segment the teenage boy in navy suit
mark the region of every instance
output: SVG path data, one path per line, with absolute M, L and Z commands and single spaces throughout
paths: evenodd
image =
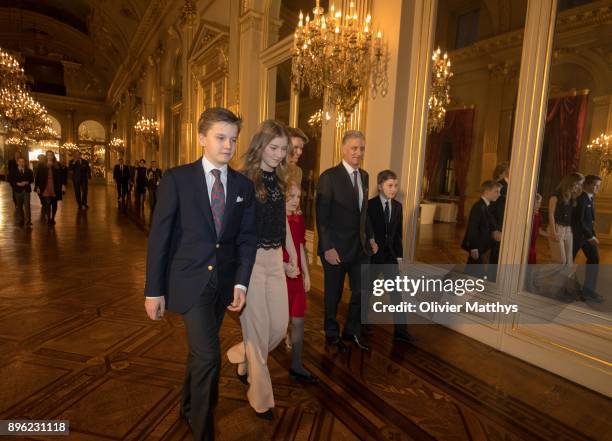
M 198 123 L 199 141 L 204 150 L 203 157 L 192 163 L 167 170 L 157 192 L 158 198 L 148 242 L 145 309 L 150 319 L 160 320 L 166 309 L 182 314 L 189 345 L 189 352 L 180 413 L 191 427 L 195 440 L 214 440 L 213 412 L 217 402 L 220 365 L 220 350 L 219 333 L 225 310 L 240 311 L 245 303 L 246 293 L 256 253 L 256 232 L 254 186 L 250 180 L 227 165 L 235 153 L 241 120 L 228 109 L 212 108 L 203 112 Z

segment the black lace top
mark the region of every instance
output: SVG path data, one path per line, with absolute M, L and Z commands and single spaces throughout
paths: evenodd
M 571 226 L 571 217 L 574 204 L 572 199 L 566 202 L 563 197 L 563 196 L 559 190 L 552 194 L 557 197 L 557 203 L 555 209 L 554 217 L 555 221 L 558 225 L 565 226 Z
M 257 238 L 257 248 L 270 249 L 279 248 L 284 244 L 286 235 L 285 208 L 285 200 L 284 195 L 278 185 L 278 178 L 275 172 L 267 172 L 262 170 L 262 179 L 267 192 L 268 197 L 264 202 L 257 200 L 256 205 Z

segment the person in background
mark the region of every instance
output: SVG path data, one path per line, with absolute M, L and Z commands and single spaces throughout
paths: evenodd
M 500 184 L 491 180 L 487 180 L 481 184 L 481 197 L 471 208 L 468 220 L 468 224 L 462 244 L 462 248 L 468 252 L 468 273 L 476 277 L 483 277 L 485 274 L 484 265 L 485 261 L 484 257 L 491 249 L 494 242 L 499 242 L 501 238 L 501 232 L 490 209 L 490 205 L 499 198 L 501 186 Z
M 290 139 L 287 155 L 288 173 L 288 180 L 295 182 L 301 187 L 303 174 L 302 169 L 297 164 L 303 152 L 304 145 L 308 143 L 309 139 L 305 133 L 300 128 L 288 127 L 288 131 Z
M 18 159 L 22 157 L 21 152 L 20 150 L 15 150 L 13 159 L 9 159 L 7 166 L 7 177 L 11 175 L 18 167 L 17 162 L 18 164 Z M 13 201 L 16 206 L 17 202 L 13 193 Z
M 12 187 L 13 191 L 13 197 L 16 202 L 15 219 L 15 223 L 20 226 L 24 225 L 28 228 L 32 227 L 30 203 L 31 185 L 34 180 L 33 172 L 28 168 L 24 158 L 20 157 L 17 160 L 17 168 L 12 170 L 8 177 L 8 180 Z
M 156 203 L 157 199 L 156 195 L 157 193 L 157 189 L 160 183 L 162 176 L 162 170 L 157 167 L 157 161 L 151 161 L 151 167 L 147 171 L 147 186 L 149 198 L 149 203 L 151 211 L 153 213 Z
M 128 196 L 129 191 L 130 173 L 130 167 L 124 164 L 124 159 L 120 158 L 118 162 L 115 166 L 113 172 L 113 178 L 116 183 L 118 200 L 118 204 L 125 206 L 127 202 L 126 200 Z
M 136 168 L 136 175 L 135 179 L 136 185 L 136 204 L 138 209 L 144 208 L 144 196 L 146 191 L 147 183 L 147 174 L 146 161 L 143 159 L 141 159 L 138 164 Z
M 33 174 L 34 172 L 34 182 L 36 182 L 37 177 L 37 173 L 41 165 L 46 163 L 46 155 L 44 154 L 39 154 L 37 157 L 38 162 L 34 165 Z M 43 207 L 41 211 L 41 218 L 46 221 L 46 212 Z M 42 208 L 43 206 L 44 208 L 44 200 L 41 194 L 38 194 L 39 200 Z
M 588 301 L 593 301 L 597 303 L 603 302 L 603 297 L 597 293 L 596 288 L 599 269 L 599 243 L 595 231 L 595 206 L 594 197 L 598 194 L 602 181 L 601 177 L 594 175 L 587 175 L 584 180 L 581 194 L 576 198 L 576 205 L 573 210 L 572 217 L 573 251 L 573 256 L 574 260 L 580 249 L 586 257 L 586 265 L 585 282 L 582 291 L 582 298 Z
M 46 153 L 46 163 L 39 165 L 36 176 L 35 185 L 36 191 L 40 194 L 43 199 L 43 207 L 46 212 L 46 216 L 49 226 L 55 225 L 55 218 L 58 207 L 58 202 L 61 201 L 66 189 L 67 174 L 65 168 L 61 166 L 57 160 L 53 151 L 49 150 Z
M 75 197 L 78 207 L 77 209 L 88 208 L 87 200 L 88 192 L 88 182 L 91 177 L 91 168 L 88 161 L 81 158 L 81 152 L 77 150 L 74 153 L 74 158 L 69 163 L 68 169 L 72 172 L 72 181 L 74 189 Z
M 528 264 L 537 264 L 537 253 L 536 248 L 537 238 L 542 232 L 540 228 L 542 224 L 542 216 L 540 210 L 542 199 L 542 194 L 537 193 L 535 198 L 534 205 L 534 212 L 533 216 L 531 233 L 528 260 Z

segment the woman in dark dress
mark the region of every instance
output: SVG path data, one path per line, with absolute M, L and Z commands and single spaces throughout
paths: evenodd
M 136 170 L 136 200 L 138 208 L 143 207 L 144 209 L 144 196 L 146 192 L 147 182 L 147 176 L 146 161 L 143 159 L 141 159 Z
M 46 162 L 39 163 L 35 179 L 35 189 L 41 198 L 43 203 L 43 209 L 49 225 L 55 225 L 55 217 L 58 206 L 58 201 L 62 200 L 62 196 L 65 192 L 66 188 L 67 175 L 64 168 L 60 166 L 53 151 L 50 150 L 46 152 Z

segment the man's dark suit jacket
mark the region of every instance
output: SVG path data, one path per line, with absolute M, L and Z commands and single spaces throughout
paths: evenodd
M 372 256 L 371 263 L 376 264 L 384 264 L 397 263 L 397 258 L 403 256 L 402 233 L 402 222 L 403 216 L 401 203 L 395 200 L 391 200 L 391 209 L 389 226 L 387 230 L 385 223 L 384 207 L 378 195 L 368 200 L 368 210 L 367 212 L 373 232 L 375 240 L 379 248 L 378 252 Z
M 23 173 L 20 173 L 18 168 L 11 170 L 8 176 L 8 181 L 12 187 L 14 192 L 24 192 L 31 193 L 31 186 L 27 185 L 22 187 L 15 185 L 19 182 L 26 181 L 30 184 L 34 182 L 34 178 L 32 170 L 28 168 L 24 168 Z
M 462 248 L 469 252 L 473 249 L 477 249 L 481 255 L 490 249 L 493 240 L 491 236 L 492 232 L 499 229 L 496 223 L 495 218 L 481 197 L 473 206 L 470 212 L 467 229 L 462 244 Z
M 372 237 L 371 230 L 367 216 L 368 190 L 369 176 L 365 170 L 359 168 L 363 191 L 363 202 L 360 212 L 355 195 L 352 180 L 342 163 L 323 172 L 319 178 L 316 199 L 316 220 L 319 237 L 318 254 L 322 255 L 328 250 L 335 248 L 339 255 L 341 262 L 348 263 L 355 261 L 362 251 L 367 255 L 373 255 L 368 239 Z
M 576 205 L 573 210 L 572 215 L 572 229 L 575 244 L 582 244 L 584 241 L 596 236 L 595 229 L 595 215 L 594 202 L 591 200 L 586 192 L 582 192 L 576 201 Z
M 71 160 L 68 167 L 71 172 L 72 170 L 72 178 L 73 182 L 80 182 L 87 181 L 91 176 L 91 169 L 88 161 L 80 158 L 80 167 L 76 160 Z
M 117 182 L 122 182 L 126 183 L 129 181 L 130 177 L 130 167 L 126 165 L 123 165 L 123 173 L 121 173 L 121 169 L 119 164 L 114 165 L 113 175 L 113 179 Z
M 501 186 L 500 191 L 500 197 L 496 201 L 491 203 L 490 209 L 495 219 L 497 226 L 501 230 L 503 226 L 503 222 L 505 211 L 506 200 L 507 198 L 508 184 L 504 178 L 498 182 Z
M 228 167 L 226 198 L 223 227 L 219 239 L 216 233 L 208 193 L 204 169 L 201 160 L 166 171 L 157 192 L 157 203 L 154 213 L 148 244 L 145 296 L 151 297 L 164 295 L 168 310 L 184 314 L 196 303 L 214 275 L 218 293 L 226 306 L 232 302 L 234 286 L 240 284 L 248 287 L 256 252 L 255 196 L 253 183 L 246 177 Z M 211 295 L 210 303 L 216 302 Z

